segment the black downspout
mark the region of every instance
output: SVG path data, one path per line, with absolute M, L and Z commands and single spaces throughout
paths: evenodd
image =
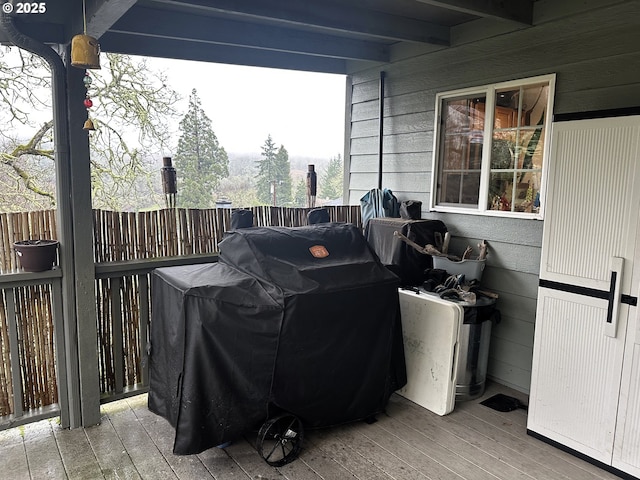
M 56 51 L 52 48 L 20 32 L 14 24 L 12 16 L 8 14 L 0 14 L 0 27 L 15 46 L 28 51 L 45 59 L 51 69 L 52 83 L 52 101 L 54 133 L 54 156 L 56 168 L 57 210 L 60 241 L 60 263 L 63 273 L 62 285 L 63 295 L 63 322 L 65 331 L 66 345 L 57 347 L 65 349 L 66 361 L 66 382 L 58 380 L 61 390 L 61 394 L 65 394 L 69 410 L 61 409 L 61 423 L 64 428 L 81 426 L 79 382 L 73 382 L 73 376 L 78 374 L 78 363 L 77 350 L 70 344 L 76 335 L 75 284 L 74 256 L 72 245 L 68 244 L 73 238 L 71 178 L 69 154 L 69 127 L 68 123 L 66 69 L 64 63 Z
M 380 74 L 379 87 L 379 134 L 378 157 L 378 189 L 382 190 L 382 183 L 383 161 L 383 144 L 384 122 L 384 101 L 385 79 L 385 72 L 381 70 Z

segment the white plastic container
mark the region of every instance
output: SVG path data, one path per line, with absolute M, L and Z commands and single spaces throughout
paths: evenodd
M 477 260 L 467 259 L 456 262 L 450 260 L 446 257 L 442 256 L 433 256 L 433 267 L 437 269 L 442 269 L 446 271 L 450 274 L 465 274 L 465 280 L 475 280 L 480 281 L 485 267 L 485 260 Z

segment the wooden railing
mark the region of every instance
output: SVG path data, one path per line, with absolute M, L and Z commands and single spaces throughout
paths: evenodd
M 132 213 L 94 210 L 94 246 L 100 387 L 104 402 L 146 390 L 148 386 L 146 355 L 150 310 L 149 273 L 159 267 L 217 261 L 218 244 L 231 226 L 231 209 L 195 210 L 176 209 Z M 58 357 L 63 354 L 64 339 L 56 326 L 61 324 L 61 280 L 63 273 L 60 269 L 34 274 L 20 271 L 12 246 L 14 241 L 42 238 L 56 238 L 55 210 L 14 214 L 0 214 L 0 362 L 0 428 L 59 414 L 57 391 L 67 385 L 59 376 L 66 374 Z M 253 207 L 254 224 L 258 226 L 306 226 L 308 209 L 297 208 Z M 361 227 L 360 208 L 356 206 L 327 207 L 332 221 L 353 223 Z
M 61 269 L 38 273 L 16 273 L 9 275 L 0 275 L 0 340 L 2 356 L 0 367 L 0 429 L 28 422 L 59 415 L 58 392 L 66 395 L 66 372 L 64 368 L 64 340 L 60 326 L 62 318 L 62 310 Z

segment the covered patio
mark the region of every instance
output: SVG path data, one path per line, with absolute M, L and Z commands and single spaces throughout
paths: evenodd
M 544 215 L 497 214 L 493 212 L 464 212 L 434 208 L 436 136 L 441 119 L 435 106 L 438 94 L 531 77 L 554 76 L 555 96 L 552 117 L 599 110 L 612 115 L 640 105 L 640 75 L 631 65 L 638 65 L 640 3 L 636 0 L 557 1 L 531 0 L 477 2 L 472 0 L 359 0 L 294 2 L 289 0 L 86 0 L 87 33 L 99 39 L 103 51 L 139 55 L 342 74 L 346 76 L 344 201 L 356 207 L 361 196 L 376 186 L 392 188 L 400 200 L 422 201 L 422 218 L 443 220 L 452 234 L 452 246 L 463 247 L 486 239 L 491 248 L 482 284 L 498 293 L 502 322 L 492 333 L 488 374 L 493 383 L 485 396 L 502 391 L 527 401 L 531 381 L 543 238 Z M 128 384 L 121 334 L 113 336 L 115 384 L 107 389 L 100 382 L 100 359 L 96 353 L 101 296 L 115 295 L 102 303 L 114 314 L 113 332 L 123 332 L 130 320 L 128 308 L 120 309 L 123 292 L 136 292 L 138 305 L 148 306 L 148 274 L 154 267 L 216 261 L 215 247 L 177 256 L 175 250 L 151 251 L 140 258 L 99 257 L 95 233 L 137 218 L 100 224 L 91 208 L 88 135 L 80 127 L 85 121 L 83 70 L 70 67 L 70 39 L 83 30 L 83 1 L 75 0 L 59 5 L 46 4 L 46 13 L 29 15 L 3 14 L 0 20 L 0 42 L 17 45 L 44 57 L 51 67 L 54 105 L 58 207 L 55 213 L 60 250 L 60 268 L 43 274 L 8 273 L 0 275 L 0 287 L 10 299 L 6 303 L 7 319 L 16 318 L 15 290 L 31 285 L 49 285 L 55 295 L 52 308 L 58 352 L 58 404 L 31 412 L 15 411 L 3 418 L 7 429 L 1 436 L 2 465 L 32 479 L 50 475 L 56 478 L 108 478 L 326 478 L 611 479 L 611 444 L 603 447 L 610 456 L 599 468 L 527 435 L 527 414 L 522 411 L 498 413 L 473 401 L 458 403 L 451 414 L 441 418 L 394 394 L 387 410 L 373 425 L 359 424 L 312 432 L 299 461 L 275 470 L 262 463 L 249 441 L 185 458 L 171 455 L 173 433 L 166 421 L 147 412 L 144 395 L 148 382 L 143 356 L 149 310 L 143 307 L 135 315 L 142 365 L 138 376 Z M 625 444 L 631 458 L 617 473 L 627 479 L 640 472 L 637 426 L 640 416 L 636 408 L 628 417 L 632 434 Z M 620 383 L 637 397 L 638 344 L 630 340 L 628 373 Z M 265 224 L 293 224 L 282 214 L 265 214 Z M 185 215 L 185 225 L 199 224 L 216 213 Z M 347 208 L 331 218 L 358 223 L 361 219 Z M 613 431 L 616 425 L 601 428 L 596 420 L 594 431 Z M 41 419 L 60 415 L 60 423 Z M 587 391 L 584 405 L 595 402 Z
M 198 251 L 205 257 L 174 257 L 174 249 L 150 250 L 132 264 L 133 257 L 102 253 L 99 236 L 105 232 L 105 243 L 114 244 L 109 235 L 123 231 L 127 215 L 112 222 L 100 220 L 91 209 L 89 148 L 87 132 L 78 127 L 86 121 L 84 69 L 71 67 L 71 37 L 84 31 L 99 39 L 102 51 L 160 57 L 345 74 L 360 70 L 378 70 L 391 61 L 396 48 L 416 48 L 427 51 L 446 51 L 455 41 L 456 32 L 470 29 L 488 37 L 496 34 L 494 28 L 509 31 L 524 28 L 532 23 L 533 1 L 523 0 L 503 5 L 488 3 L 479 8 L 472 2 L 415 1 L 323 2 L 302 5 L 284 0 L 241 2 L 189 0 L 172 1 L 156 0 L 76 0 L 59 5 L 45 4 L 37 13 L 21 14 L 17 4 L 1 16 L 0 41 L 21 47 L 43 57 L 51 67 L 53 100 L 58 207 L 55 213 L 55 227 L 60 245 L 60 269 L 44 275 L 4 274 L 2 286 L 8 291 L 20 285 L 50 284 L 59 295 L 52 310 L 58 317 L 56 329 L 58 348 L 60 411 L 63 426 L 93 425 L 100 421 L 99 405 L 106 400 L 118 398 L 127 390 L 122 378 L 126 363 L 115 353 L 115 391 L 109 392 L 99 382 L 100 359 L 96 356 L 97 320 L 99 313 L 100 278 L 111 279 L 104 296 L 120 290 L 122 276 L 133 275 L 140 283 L 140 305 L 146 305 L 146 274 L 155 266 L 215 260 L 215 244 Z M 114 296 L 114 331 L 120 331 L 127 322 Z M 12 418 L 8 424 L 28 422 L 33 413 L 17 410 L 18 418 Z M 145 387 L 145 368 L 128 390 Z M 345 110 L 346 139 L 351 135 L 351 108 Z M 147 309 L 142 308 L 141 342 L 145 342 Z M 349 159 L 357 139 L 345 141 L 345 159 Z M 347 98 L 351 101 L 358 93 L 347 76 Z M 353 185 L 345 182 L 345 199 L 353 198 Z M 219 227 L 202 226 L 220 239 Z M 199 223 L 206 215 L 184 220 L 184 224 Z M 15 228 L 30 232 L 25 221 Z M 132 239 L 119 239 L 123 245 Z

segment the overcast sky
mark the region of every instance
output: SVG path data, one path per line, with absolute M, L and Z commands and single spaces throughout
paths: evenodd
M 345 77 L 341 75 L 325 74 L 163 59 L 149 58 L 147 63 L 154 69 L 164 71 L 168 78 L 168 84 L 184 98 L 178 108 L 182 115 L 187 111 L 189 95 L 193 87 L 197 89 L 204 111 L 211 120 L 214 132 L 222 146 L 229 152 L 261 152 L 260 148 L 270 133 L 277 146 L 284 145 L 290 156 L 304 156 L 329 158 L 343 153 L 345 93 Z
M 260 152 L 269 133 L 277 146 L 284 145 L 290 156 L 298 156 L 327 159 L 343 153 L 344 134 L 345 76 L 341 75 L 316 73 L 154 58 L 149 57 L 146 62 L 152 70 L 161 71 L 167 75 L 167 83 L 183 98 L 177 106 L 180 118 L 187 112 L 189 96 L 193 87 L 197 89 L 204 111 L 211 120 L 213 129 L 221 145 L 230 153 Z M 37 125 L 50 117 L 50 109 L 30 113 Z M 2 51 L 5 60 L 12 64 L 18 62 L 17 49 L 7 49 Z M 180 133 L 177 121 L 171 131 L 176 148 Z M 161 152 L 170 156 L 176 152 Z M 93 71 L 94 76 L 101 71 Z

